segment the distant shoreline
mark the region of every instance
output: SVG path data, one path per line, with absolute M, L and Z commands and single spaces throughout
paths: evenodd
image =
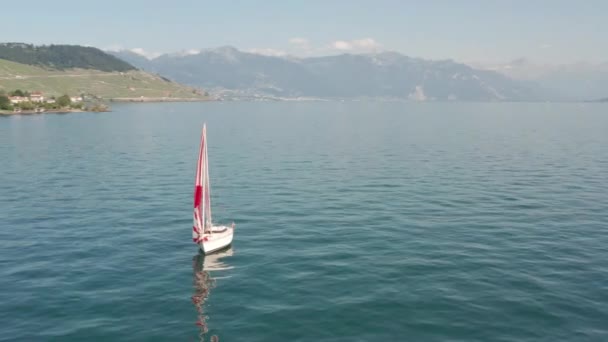
M 118 98 L 111 98 L 106 101 L 113 102 L 204 102 L 217 101 L 216 99 L 208 98 L 186 98 L 164 97 L 122 97 Z
M 108 112 L 111 110 L 94 111 L 90 110 L 74 109 L 55 109 L 53 110 L 38 111 L 34 110 L 23 110 L 18 112 L 10 111 L 0 110 L 0 115 L 28 115 L 45 114 L 49 113 L 62 114 L 74 113 L 95 112 Z
M 217 99 L 207 98 L 202 99 L 200 98 L 184 98 L 162 97 L 146 97 L 142 98 L 140 97 L 134 98 L 132 97 L 126 98 L 111 98 L 106 100 L 107 102 L 126 103 L 150 103 L 173 102 L 207 102 L 218 101 Z M 30 115 L 51 113 L 58 114 L 79 113 L 83 113 L 87 112 L 92 113 L 111 112 L 110 108 L 103 110 L 95 110 L 73 109 L 57 109 L 40 111 L 32 110 L 23 110 L 18 112 L 5 110 L 0 110 L 0 116 L 19 115 Z

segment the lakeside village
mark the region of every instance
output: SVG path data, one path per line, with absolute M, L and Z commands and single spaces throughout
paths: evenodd
M 102 104 L 86 104 L 83 96 L 72 96 L 65 94 L 59 97 L 51 96 L 46 98 L 42 92 L 31 92 L 19 90 L 15 90 L 7 93 L 0 93 L 0 114 L 28 114 L 49 112 L 58 113 L 81 112 L 87 111 L 94 112 L 101 112 L 108 111 L 108 107 Z

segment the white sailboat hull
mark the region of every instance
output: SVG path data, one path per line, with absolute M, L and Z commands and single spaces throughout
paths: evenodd
M 213 226 L 210 233 L 204 233 L 202 236 L 202 240 L 199 244 L 200 249 L 206 254 L 209 254 L 218 251 L 231 245 L 233 238 L 234 228 L 226 226 Z

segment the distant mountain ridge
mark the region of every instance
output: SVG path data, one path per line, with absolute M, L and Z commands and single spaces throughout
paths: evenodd
M 562 95 L 562 98 L 577 101 L 586 101 L 606 97 L 608 90 L 608 63 L 586 63 L 582 62 L 569 64 L 558 64 L 536 63 L 524 58 L 520 58 L 508 62 L 491 64 L 477 63 L 478 69 L 493 70 L 513 79 L 533 81 L 541 86 L 545 89 L 551 90 Z
M 6 60 L 23 64 L 43 67 L 47 67 L 60 70 L 74 68 L 98 70 L 108 72 L 116 71 L 121 72 L 137 69 L 130 64 L 120 59 L 97 48 L 74 45 L 46 45 L 38 46 L 30 44 L 18 43 L 0 43 L 0 59 Z
M 421 101 L 435 100 L 440 101 L 532 101 L 549 99 L 554 95 L 545 91 L 533 82 L 514 80 L 496 72 L 476 69 L 466 65 L 449 60 L 436 61 L 410 57 L 394 52 L 366 54 L 345 54 L 333 56 L 304 58 L 268 56 L 240 51 L 233 47 L 227 46 L 213 49 L 206 49 L 194 54 L 166 54 L 150 60 L 130 51 L 120 51 L 113 54 L 140 68 L 161 74 L 181 83 L 219 90 L 227 90 L 247 95 L 256 94 L 284 97 L 359 98 L 365 97 L 407 99 Z

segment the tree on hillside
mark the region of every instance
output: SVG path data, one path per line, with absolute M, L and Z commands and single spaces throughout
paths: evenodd
M 57 103 L 48 103 L 48 102 L 43 104 L 44 109 L 49 110 L 58 109 Z
M 32 110 L 36 108 L 36 106 L 34 103 L 27 101 L 26 102 L 22 102 L 17 104 L 17 106 L 23 110 Z
M 12 106 L 10 100 L 7 96 L 3 95 L 0 95 L 0 110 L 8 110 L 12 109 Z
M 19 89 L 15 90 L 9 95 L 14 96 L 18 96 L 22 97 L 25 96 L 25 93 Z
M 72 68 L 94 69 L 104 71 L 124 71 L 135 70 L 136 68 L 124 61 L 97 48 L 71 45 L 49 45 L 35 46 L 30 44 L 16 43 L 0 43 L 0 59 L 4 59 L 24 64 L 44 66 L 62 70 Z
M 58 98 L 57 98 L 56 102 L 59 107 L 66 107 L 70 105 L 71 104 L 71 100 L 69 96 L 67 95 L 63 95 Z

